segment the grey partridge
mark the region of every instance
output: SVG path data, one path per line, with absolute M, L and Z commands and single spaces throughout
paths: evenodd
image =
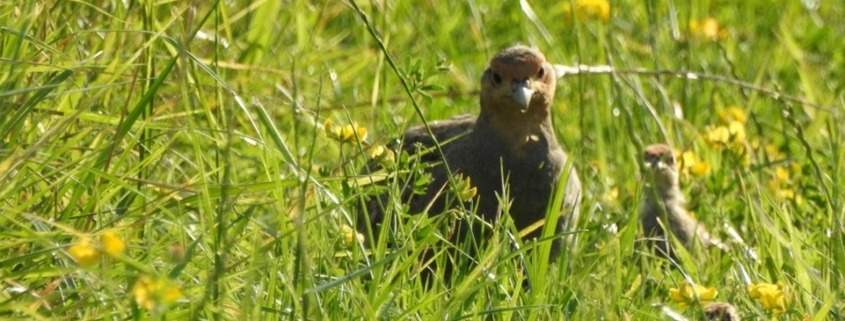
M 480 112 L 478 116 L 464 116 L 448 120 L 431 122 L 429 126 L 442 149 L 444 159 L 436 152 L 430 152 L 419 157 L 424 161 L 432 162 L 431 179 L 424 194 L 406 197 L 412 213 L 440 214 L 464 204 L 477 208 L 477 214 L 488 222 L 495 222 L 505 213 L 509 214 L 517 228 L 521 230 L 545 219 L 550 202 L 562 176 L 568 178 L 564 185 L 561 217 L 555 227 L 556 234 L 562 232 L 577 219 L 581 198 L 581 183 L 573 167 L 567 167 L 567 155 L 558 143 L 551 120 L 552 104 L 555 92 L 556 78 L 552 67 L 538 50 L 522 46 L 514 46 L 501 51 L 493 57 L 481 80 Z M 409 128 L 403 135 L 402 149 L 412 154 L 419 150 L 431 150 L 435 142 L 424 126 Z M 470 179 L 472 185 L 477 188 L 477 196 L 471 201 L 456 199 L 449 190 L 449 173 Z M 378 224 L 382 213 L 377 207 L 369 205 L 371 220 Z M 561 242 L 559 237 L 552 246 L 552 259 L 559 253 Z M 540 228 L 525 236 L 530 239 L 540 236 Z M 482 237 L 474 228 L 471 237 Z M 570 169 L 568 174 L 562 175 L 565 167 Z M 459 243 L 463 236 L 459 235 L 454 240 Z M 499 201 L 505 195 L 509 197 L 503 202 Z

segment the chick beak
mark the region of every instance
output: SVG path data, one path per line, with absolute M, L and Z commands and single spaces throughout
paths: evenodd
M 520 106 L 520 110 L 524 113 L 528 109 L 535 90 L 530 87 L 530 80 L 523 81 L 514 81 L 512 85 L 512 97 L 515 102 Z
M 652 171 L 661 170 L 666 167 L 666 164 L 661 160 L 646 160 L 644 164 L 645 168 Z

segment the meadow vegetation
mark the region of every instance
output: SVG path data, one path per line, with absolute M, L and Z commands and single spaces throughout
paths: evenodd
M 731 302 L 746 319 L 821 320 L 845 318 L 845 207 L 842 175 L 845 168 L 845 7 L 830 1 L 647 1 L 625 0 L 499 1 L 59 1 L 27 0 L 0 3 L 0 318 L 33 320 L 200 319 L 226 320 L 465 319 L 524 320 L 655 320 L 684 317 L 698 320 L 707 301 Z M 525 252 L 511 223 L 505 219 L 475 257 L 481 263 L 448 275 L 439 270 L 426 286 L 419 274 L 425 251 L 438 243 L 455 219 L 466 219 L 471 213 L 431 216 L 403 213 L 396 180 L 358 175 L 374 159 L 392 173 L 407 170 L 408 157 L 384 149 L 409 125 L 478 111 L 478 82 L 491 55 L 516 42 L 538 47 L 553 64 L 615 67 L 618 72 L 571 74 L 558 80 L 553 120 L 559 141 L 570 154 L 585 186 L 577 239 L 558 260 L 546 264 L 542 251 Z M 696 248 L 668 261 L 640 246 L 639 203 L 641 199 L 640 150 L 651 143 L 669 143 L 679 151 L 683 173 L 681 182 L 692 212 L 711 232 L 730 244 L 731 252 Z M 375 236 L 357 232 L 355 202 L 380 190 L 391 194 L 391 235 L 365 247 Z

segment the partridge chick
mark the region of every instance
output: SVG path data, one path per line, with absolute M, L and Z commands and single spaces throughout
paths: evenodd
M 723 302 L 715 302 L 707 305 L 703 308 L 705 315 L 705 321 L 741 321 L 736 309 L 733 305 Z
M 641 209 L 641 215 L 640 219 L 646 236 L 650 238 L 652 243 L 662 254 L 671 255 L 671 250 L 664 227 L 668 227 L 674 237 L 678 239 L 685 247 L 691 248 L 696 240 L 707 246 L 716 246 L 725 250 L 724 246 L 719 240 L 712 238 L 705 228 L 687 212 L 685 199 L 679 187 L 679 175 L 674 153 L 671 147 L 661 144 L 647 146 L 643 154 L 646 185 L 644 199 Z

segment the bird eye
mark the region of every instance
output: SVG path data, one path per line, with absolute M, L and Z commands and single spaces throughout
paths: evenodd
M 543 78 L 544 76 L 544 72 L 545 68 L 541 68 L 538 73 L 537 76 L 539 78 Z
M 493 72 L 493 78 L 494 84 L 499 85 L 502 81 L 501 77 L 495 72 Z
M 666 159 L 666 163 L 669 165 L 674 165 L 675 161 L 674 157 L 669 157 Z

